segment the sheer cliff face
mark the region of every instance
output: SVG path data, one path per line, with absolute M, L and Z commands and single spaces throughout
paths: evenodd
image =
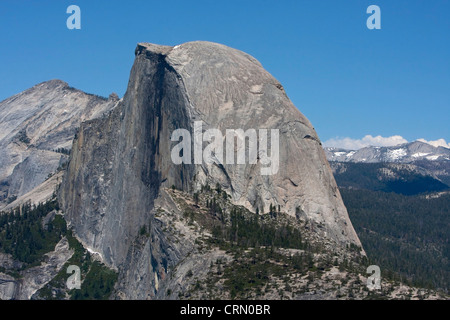
M 302 216 L 323 226 L 323 236 L 335 241 L 337 246 L 344 246 L 349 243 L 360 244 L 350 222 L 316 132 L 309 122 L 288 99 L 282 86 L 254 58 L 240 51 L 217 44 L 205 42 L 193 42 L 173 47 L 139 44 L 136 49 L 136 58 L 131 73 L 127 92 L 123 100 L 107 117 L 83 123 L 74 142 L 69 166 L 61 188 L 60 197 L 67 219 L 82 242 L 92 251 L 98 252 L 106 263 L 121 270 L 129 269 L 131 261 L 136 261 L 133 274 L 146 273 L 143 269 L 155 271 L 162 266 L 167 272 L 167 254 L 174 265 L 183 255 L 184 249 L 169 244 L 155 223 L 153 213 L 155 203 L 161 201 L 162 187 L 174 186 L 189 192 L 197 191 L 204 182 L 212 186 L 219 182 L 236 204 L 241 204 L 254 211 L 258 208 L 267 212 L 271 203 L 293 216 Z M 171 150 L 178 142 L 170 141 L 173 130 L 183 128 L 193 133 L 194 121 L 203 121 L 203 130 L 217 128 L 224 134 L 227 129 L 279 129 L 279 171 L 272 175 L 261 175 L 261 164 L 187 164 L 175 165 L 171 158 Z M 148 226 L 152 236 L 139 259 L 129 252 L 141 226 Z M 151 276 L 146 280 L 155 287 L 158 281 Z M 170 246 L 172 251 L 163 253 Z
M 114 267 L 120 266 L 126 257 L 130 245 L 142 226 L 149 226 L 150 213 L 162 183 L 169 186 L 174 185 L 187 190 L 191 188 L 194 168 L 182 165 L 176 166 L 170 161 L 170 133 L 178 127 L 189 128 L 190 118 L 187 108 L 187 101 L 181 80 L 174 70 L 165 60 L 163 47 L 155 47 L 154 51 L 138 52 L 131 73 L 127 92 L 119 105 L 106 118 L 82 124 L 74 144 L 68 171 L 62 187 L 61 198 L 69 223 L 86 247 L 100 254 L 105 262 Z

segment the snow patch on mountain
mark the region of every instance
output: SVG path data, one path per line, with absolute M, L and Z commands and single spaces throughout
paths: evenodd
M 405 149 L 401 148 L 401 149 L 388 150 L 387 153 L 387 157 L 391 160 L 395 162 L 397 160 L 398 160 L 403 157 L 407 155 L 407 151 Z
M 430 154 L 428 153 L 423 153 L 419 152 L 414 154 L 411 156 L 414 158 L 416 158 L 424 157 Z

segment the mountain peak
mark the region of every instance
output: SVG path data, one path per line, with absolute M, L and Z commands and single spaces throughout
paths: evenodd
M 40 83 L 36 85 L 29 89 L 27 90 L 47 90 L 51 91 L 64 89 L 69 87 L 68 83 L 64 81 L 57 79 L 52 79 Z
M 419 160 L 424 160 L 433 161 L 442 160 L 446 161 L 450 160 L 450 149 L 443 147 L 437 147 L 422 141 L 414 141 L 395 146 L 383 147 L 378 147 L 372 146 L 366 147 L 356 150 L 349 150 L 338 148 L 325 147 L 325 151 L 328 161 L 353 162 L 364 162 L 368 163 L 383 162 L 389 162 L 410 163 Z
M 165 56 L 171 56 L 172 60 L 178 64 L 180 61 L 180 54 L 184 58 L 191 58 L 184 61 L 185 62 L 189 62 L 192 58 L 194 61 L 211 59 L 218 60 L 234 60 L 234 62 L 238 62 L 238 57 L 244 58 L 244 60 L 248 61 L 262 68 L 262 66 L 259 61 L 250 55 L 242 51 L 218 43 L 206 41 L 193 41 L 173 46 L 160 45 L 144 42 L 138 43 L 135 53 L 136 56 L 144 53 L 151 57 L 153 54 Z
M 172 243 L 159 220 L 159 208 L 171 213 L 176 200 L 167 191 L 173 188 L 188 195 L 198 193 L 207 186 L 215 186 L 222 191 L 222 197 L 254 214 L 256 220 L 260 214 L 277 211 L 295 221 L 307 220 L 319 240 L 330 243 L 329 249 L 346 251 L 349 247 L 356 247 L 364 255 L 360 241 L 353 228 L 317 135 L 311 124 L 291 102 L 279 82 L 252 57 L 244 52 L 216 43 L 196 41 L 173 47 L 142 43 L 138 44 L 126 94 L 113 111 L 96 120 L 82 123 L 73 145 L 73 153 L 59 195 L 64 214 L 75 233 L 86 246 L 99 253 L 106 264 L 122 271 L 124 296 L 141 297 L 159 294 L 158 288 L 164 285 L 168 265 L 178 265 L 186 254 L 184 244 L 189 245 L 189 241 L 182 241 L 183 245 Z M 260 158 L 251 163 L 246 154 L 244 163 L 237 165 L 226 160 L 226 148 L 215 150 L 212 161 L 176 163 L 172 159 L 173 149 L 179 144 L 172 137 L 179 128 L 196 136 L 201 134 L 206 145 L 206 131 L 220 132 L 223 136 L 228 129 L 257 132 L 269 131 L 271 144 L 257 151 L 259 155 L 278 152 L 276 173 L 264 175 L 261 169 L 267 167 Z M 133 252 L 133 242 L 140 233 L 143 225 L 151 235 L 146 246 L 152 249 Z M 138 283 L 130 278 L 138 274 L 146 274 L 146 278 Z M 193 130 L 199 121 L 204 126 L 197 134 Z M 244 150 L 250 149 L 250 143 L 245 142 Z M 278 131 L 276 138 L 272 138 L 272 130 Z M 230 149 L 235 156 L 239 147 Z M 222 161 L 218 160 L 218 152 L 222 153 Z M 138 290 L 132 286 L 141 286 Z
M 66 153 L 70 150 L 75 133 L 81 122 L 95 118 L 112 109 L 118 99 L 115 95 L 109 100 L 101 99 L 71 87 L 65 82 L 57 79 L 53 79 L 38 84 L 5 100 L 0 103 L 0 208 L 4 207 L 7 202 L 15 197 L 20 197 L 44 181 L 50 174 L 54 172 L 67 157 L 62 151 Z
M 62 80 L 58 79 L 50 79 L 52 80 L 45 81 L 37 85 L 44 85 L 42 84 L 49 86 L 68 86 L 68 83 Z
M 149 53 L 164 55 L 167 55 L 173 48 L 172 46 L 168 46 L 155 44 L 143 42 L 138 44 L 136 48 L 135 53 L 136 56 L 146 52 Z

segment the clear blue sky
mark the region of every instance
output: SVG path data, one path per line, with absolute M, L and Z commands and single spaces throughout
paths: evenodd
M 63 0 L 0 0 L 0 101 L 43 81 L 58 78 L 81 90 L 106 96 L 113 91 L 124 96 L 137 42 L 148 42 L 170 45 L 196 40 L 214 41 L 242 50 L 254 56 L 283 84 L 291 100 L 312 122 L 323 141 L 337 136 L 359 138 L 367 134 L 389 136 L 398 134 L 409 140 L 420 138 L 431 140 L 442 138 L 450 141 L 450 0 L 398 0 L 306 0 L 252 1 L 248 0 L 206 1 L 187 0 L 177 1 L 130 0 L 126 1 L 102 0 L 67 1 Z M 82 30 L 68 30 L 66 9 L 71 3 L 81 7 Z M 367 30 L 367 6 L 375 4 L 381 7 L 382 30 Z

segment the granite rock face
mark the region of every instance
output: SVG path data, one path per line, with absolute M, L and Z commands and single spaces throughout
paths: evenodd
M 42 183 L 49 175 L 54 173 L 60 165 L 68 160 L 67 152 L 71 147 L 74 136 L 81 122 L 98 117 L 112 108 L 117 102 L 117 96 L 106 99 L 93 95 L 88 94 L 70 87 L 65 82 L 58 80 L 51 80 L 37 85 L 4 101 L 0 102 L 0 209 L 4 208 L 10 201 L 25 194 Z
M 179 46 L 171 47 L 142 43 L 138 45 L 135 52 L 136 56 L 126 94 L 110 113 L 103 117 L 83 123 L 73 143 L 69 165 L 59 192 L 59 198 L 67 220 L 84 246 L 99 255 L 103 262 L 120 271 L 116 298 L 164 298 L 158 289 L 168 287 L 167 272 L 178 265 L 195 263 L 187 258 L 192 253 L 195 235 L 190 236 L 187 232 L 175 239 L 165 231 L 170 222 L 162 223 L 157 210 L 163 210 L 168 214 L 180 214 L 176 204 L 171 201 L 163 189 L 173 186 L 188 193 L 198 191 L 203 184 L 220 185 L 237 205 L 242 205 L 254 212 L 258 210 L 267 212 L 271 205 L 280 206 L 281 210 L 291 216 L 301 216 L 323 226 L 323 235 L 341 249 L 351 244 L 360 246 L 359 240 L 351 224 L 317 134 L 310 123 L 289 100 L 281 84 L 268 73 L 254 58 L 240 51 L 218 44 L 206 42 L 190 42 Z M 192 133 L 195 121 L 203 121 L 203 130 L 218 129 L 224 136 L 227 129 L 279 129 L 279 170 L 273 175 L 261 175 L 262 163 L 233 165 L 214 162 L 210 164 L 173 164 L 170 151 L 179 141 L 171 141 L 172 131 L 183 128 Z M 148 230 L 149 239 L 142 239 L 140 230 Z
M 40 265 L 20 271 L 20 279 L 17 279 L 6 274 L 0 273 L 0 300 L 30 300 L 35 293 L 55 277 L 65 264 L 72 256 L 74 252 L 69 246 L 68 240 L 64 237 L 56 244 L 54 251 L 45 254 L 46 258 Z M 18 269 L 18 267 L 21 263 L 12 259 L 12 258 L 2 254 L 0 254 L 0 263 L 7 271 Z M 9 259 L 9 261 L 4 260 Z
M 69 225 L 74 228 L 82 243 L 93 251 L 99 253 L 108 265 L 117 267 L 124 263 L 130 246 L 141 227 L 149 223 L 153 206 L 162 184 L 168 186 L 175 185 L 187 190 L 191 188 L 195 167 L 177 166 L 170 161 L 170 137 L 173 130 L 180 127 L 189 127 L 190 119 L 187 108 L 188 102 L 180 79 L 161 54 L 149 51 L 147 55 L 138 55 L 131 73 L 128 89 L 123 99 L 108 117 L 83 123 L 75 140 L 67 173 L 61 189 L 61 200 Z
M 281 84 L 268 73 L 254 58 L 240 51 L 217 44 L 202 42 L 193 42 L 174 47 L 168 54 L 166 59 L 181 77 L 191 106 L 208 127 L 217 128 L 223 132 L 227 129 L 276 129 L 280 130 L 279 151 L 279 171 L 273 175 L 264 176 L 260 174 L 260 165 L 224 165 L 225 170 L 221 170 L 216 164 L 196 168 L 200 180 L 219 181 L 236 202 L 254 210 L 260 206 L 267 212 L 271 204 L 278 206 L 292 215 L 297 211 L 305 212 L 309 218 L 323 223 L 327 226 L 329 235 L 339 242 L 359 242 L 349 220 L 317 134 L 311 124 L 292 103 L 287 96 Z M 151 51 L 153 47 L 143 44 L 137 48 L 144 52 Z

